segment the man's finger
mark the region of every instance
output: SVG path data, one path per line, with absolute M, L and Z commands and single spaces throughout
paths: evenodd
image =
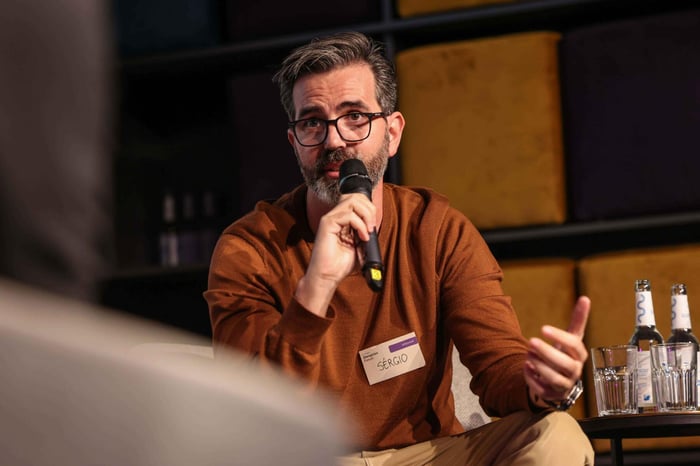
M 569 326 L 567 331 L 580 337 L 583 338 L 591 304 L 590 299 L 586 296 L 580 296 L 578 299 L 573 309 Z

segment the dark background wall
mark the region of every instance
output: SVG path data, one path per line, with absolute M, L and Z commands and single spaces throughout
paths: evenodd
M 269 0 L 243 2 L 232 0 L 176 0 L 165 5 L 155 1 L 113 0 L 113 23 L 117 52 L 117 145 L 114 156 L 115 190 L 115 270 L 103 284 L 103 304 L 208 335 L 208 312 L 201 294 L 205 290 L 209 255 L 218 232 L 261 199 L 274 198 L 302 181 L 286 136 L 286 121 L 270 78 L 285 53 L 316 35 L 344 29 L 360 30 L 384 42 L 390 57 L 415 47 L 540 30 L 556 31 L 563 35 L 559 53 L 566 184 L 567 219 L 563 223 L 482 230 L 498 260 L 556 255 L 576 258 L 603 251 L 696 241 L 700 228 L 700 192 L 688 177 L 676 178 L 699 168 L 685 153 L 697 154 L 697 142 L 686 140 L 699 114 L 699 96 L 684 94 L 693 87 L 692 80 L 673 86 L 682 76 L 697 76 L 697 35 L 697 14 L 692 1 L 613 1 L 553 0 L 509 2 L 439 11 L 425 13 L 400 16 L 393 1 L 328 2 L 310 1 L 298 3 Z M 392 161 L 386 180 L 401 183 L 400 156 Z M 164 199 L 174 200 L 174 216 L 163 216 Z M 163 263 L 168 244 L 175 248 L 177 260 Z M 669 15 L 683 20 L 657 21 Z M 673 103 L 684 102 L 683 114 Z M 690 32 L 674 36 L 679 28 Z

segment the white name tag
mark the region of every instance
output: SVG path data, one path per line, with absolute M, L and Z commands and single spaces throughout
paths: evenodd
M 425 361 L 414 331 L 403 336 L 388 341 L 384 343 L 367 348 L 359 352 L 369 384 L 372 385 L 425 366 Z

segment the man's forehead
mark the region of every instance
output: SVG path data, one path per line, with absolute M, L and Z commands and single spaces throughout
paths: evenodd
M 364 63 L 344 66 L 318 73 L 311 73 L 299 78 L 295 83 L 293 89 L 293 101 L 298 111 L 306 111 L 317 107 L 327 109 L 339 109 L 353 106 L 359 108 L 370 108 L 376 102 L 375 79 L 370 66 Z

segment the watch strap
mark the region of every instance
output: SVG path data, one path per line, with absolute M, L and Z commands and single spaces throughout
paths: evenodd
M 559 411 L 565 411 L 575 404 L 576 401 L 580 396 L 583 392 L 583 385 L 582 380 L 579 379 L 568 394 L 566 398 L 558 403 L 548 400 L 544 400 L 547 404 Z

